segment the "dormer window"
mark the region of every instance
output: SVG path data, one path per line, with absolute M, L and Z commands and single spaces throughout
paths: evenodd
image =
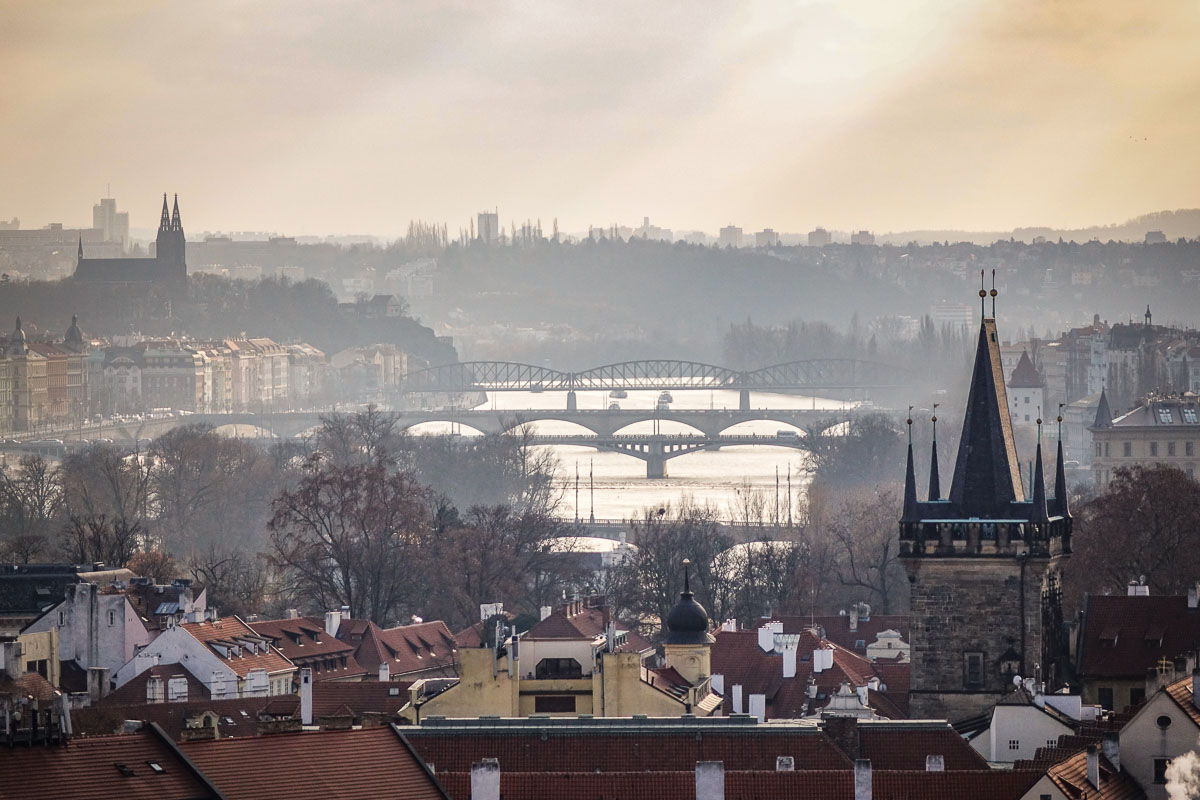
M 1157 409 L 1158 419 L 1161 424 L 1173 424 L 1173 416 L 1170 407 L 1161 407 Z

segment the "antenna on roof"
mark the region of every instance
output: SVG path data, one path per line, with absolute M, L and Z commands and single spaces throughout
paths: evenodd
M 992 287 L 990 293 L 992 301 L 992 316 L 994 320 L 996 316 L 995 305 L 995 300 L 998 293 L 995 287 L 995 280 L 996 270 L 992 268 Z
M 987 294 L 984 284 L 985 280 L 985 270 L 980 269 L 981 287 L 979 291 L 979 295 L 981 300 L 981 317 L 986 317 L 985 299 Z

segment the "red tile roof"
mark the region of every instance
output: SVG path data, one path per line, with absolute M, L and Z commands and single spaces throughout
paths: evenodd
M 601 729 L 568 729 L 531 727 L 502 730 L 446 730 L 424 725 L 408 734 L 411 744 L 438 773 L 469 772 L 472 764 L 484 758 L 497 758 L 502 772 L 603 772 L 692 771 L 697 761 L 723 761 L 729 769 L 775 771 L 777 756 L 792 756 L 797 769 L 835 770 L 851 768 L 851 761 L 815 727 L 768 731 L 767 727 L 738 731 L 638 729 L 620 732 Z
M 576 600 L 558 609 L 534 625 L 522 638 L 529 641 L 548 640 L 593 640 L 604 635 L 604 608 L 588 606 L 585 601 Z M 617 621 L 617 629 L 626 631 L 624 643 L 617 648 L 617 652 L 648 652 L 654 649 L 653 642 L 636 632 L 636 626 L 623 622 Z
M 159 664 L 144 671 L 110 693 L 105 698 L 106 703 L 121 705 L 138 705 L 147 703 L 147 682 L 151 676 L 161 678 L 164 702 L 169 696 L 167 684 L 172 677 L 186 677 L 188 690 L 187 699 L 193 701 L 211 698 L 211 690 L 180 664 Z
M 1166 688 L 1166 692 L 1176 703 L 1192 720 L 1196 725 L 1200 726 L 1200 711 L 1194 702 L 1191 676 L 1177 681 Z
M 208 646 L 210 650 L 243 679 L 252 670 L 261 669 L 270 674 L 295 670 L 295 666 L 275 648 L 268 645 L 256 647 L 257 652 L 252 652 L 243 642 L 248 641 L 256 642 L 262 638 L 242 620 L 234 615 L 211 621 L 181 624 L 177 626 Z M 222 656 L 215 646 L 224 643 L 240 646 L 240 655 Z
M 189 719 L 197 718 L 208 710 L 218 716 L 217 727 L 219 736 L 251 737 L 257 735 L 260 715 L 266 714 L 269 706 L 279 716 L 288 716 L 287 710 L 278 707 L 281 701 L 290 703 L 298 715 L 299 697 L 292 695 L 271 697 L 255 697 L 190 701 L 186 703 L 141 703 L 127 704 L 109 703 L 107 697 L 103 703 L 72 712 L 72 720 L 76 735 L 100 735 L 110 733 L 120 728 L 124 720 L 137 720 L 158 724 L 173 740 L 181 740 Z
M 440 620 L 393 628 L 382 629 L 370 621 L 360 626 L 350 626 L 345 632 L 339 625 L 339 637 L 356 646 L 355 656 L 358 662 L 369 675 L 377 675 L 381 663 L 387 661 L 391 677 L 410 675 L 451 677 L 457 675 L 457 645 L 445 623 Z M 360 620 L 343 620 L 342 625 Z
M 27 672 L 14 679 L 5 678 L 0 672 L 0 694 L 22 697 L 33 698 L 42 704 L 53 701 L 60 693 L 58 689 L 46 679 L 36 672 Z
M 1117 772 L 1102 754 L 1098 755 L 1099 761 L 1100 787 L 1092 787 L 1087 779 L 1086 752 L 1080 752 L 1052 767 L 1046 773 L 1058 788 L 1069 798 L 1086 797 L 1090 800 L 1137 800 L 1145 796 L 1138 785 L 1126 772 Z
M 313 684 L 313 713 L 315 719 L 333 715 L 343 707 L 349 709 L 356 719 L 361 719 L 362 713 L 380 713 L 392 718 L 397 717 L 399 710 L 409 701 L 409 690 L 413 682 L 405 681 L 391 681 L 387 682 L 373 681 L 351 682 L 328 681 Z
M 248 623 L 255 632 L 271 640 L 273 645 L 286 657 L 299 667 L 310 667 L 314 669 L 314 681 L 337 680 L 367 675 L 367 671 L 355 659 L 355 646 L 326 633 L 324 620 L 311 617 L 261 621 Z
M 859 757 L 870 759 L 875 770 L 925 770 L 927 755 L 943 755 L 944 771 L 985 770 L 989 768 L 986 760 L 977 752 L 947 723 L 891 723 L 875 724 L 864 722 L 858 725 Z
M 1124 678 L 1143 680 L 1147 668 L 1154 667 L 1161 658 L 1172 659 L 1200 647 L 1200 610 L 1187 608 L 1187 597 L 1149 596 L 1089 596 L 1085 597 L 1083 621 L 1080 637 L 1079 674 L 1084 680 L 1096 678 Z
M 403 798 L 407 800 L 435 800 L 448 797 L 398 732 L 390 727 L 364 729 L 280 734 L 249 739 L 229 739 L 189 742 L 181 746 L 184 752 L 231 800 L 376 800 L 380 798 Z
M 98 798 L 118 798 L 124 800 L 194 800 L 219 797 L 199 774 L 190 767 L 167 737 L 150 728 L 134 734 L 72 739 L 68 746 L 17 748 L 0 753 L 0 796 L 8 800 L 48 800 L 94 800 Z M 159 765 L 163 772 L 153 771 L 151 763 Z
M 899 632 L 903 641 L 910 642 L 910 615 L 882 615 L 874 614 L 866 619 L 859 618 L 856 631 L 850 631 L 850 617 L 838 615 L 806 616 L 786 616 L 776 615 L 772 618 L 784 623 L 784 633 L 798 633 L 811 627 L 815 624 L 823 630 L 825 639 L 851 651 L 865 656 L 866 646 L 876 641 L 880 633 L 886 630 L 895 630 Z M 863 648 L 856 645 L 860 639 L 864 644 Z

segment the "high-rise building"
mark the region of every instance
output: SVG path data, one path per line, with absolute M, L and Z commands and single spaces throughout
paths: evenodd
M 1039 431 L 1034 470 L 1028 487 L 1023 485 L 1004 384 L 995 316 L 982 319 L 970 390 L 949 497 L 942 498 L 937 462 L 936 420 L 927 501 L 918 501 L 910 427 L 903 511 L 900 523 L 901 559 L 910 580 L 912 625 L 910 706 L 912 717 L 960 720 L 986 712 L 1012 688 L 1016 676 L 1043 681 L 1052 692 L 1062 684 L 1068 647 L 1061 612 L 1061 566 L 1071 551 L 1072 518 L 1068 506 L 1062 436 L 1059 440 L 1053 498 L 1047 496 Z
M 808 242 L 808 246 L 815 247 L 824 247 L 832 242 L 832 236 L 826 229 L 819 227 L 809 233 L 807 238 Z
M 114 198 L 102 198 L 99 203 L 93 206 L 93 228 L 102 230 L 104 241 L 109 242 L 119 243 L 123 249 L 127 248 L 129 237 L 129 216 L 127 212 L 117 212 L 116 207 L 116 202 Z
M 875 238 L 873 234 L 866 230 L 861 230 L 851 234 L 851 244 L 855 244 L 867 246 L 874 245 L 875 243 Z
M 498 210 L 490 212 L 482 212 L 477 215 L 477 239 L 484 244 L 490 245 L 494 245 L 498 243 L 500 238 L 500 226 L 498 214 Z
M 743 241 L 743 232 L 741 228 L 733 225 L 720 228 L 719 237 L 719 246 L 738 248 L 742 247 Z
M 772 229 L 767 228 L 755 234 L 755 247 L 762 248 L 775 247 L 779 245 L 779 234 Z

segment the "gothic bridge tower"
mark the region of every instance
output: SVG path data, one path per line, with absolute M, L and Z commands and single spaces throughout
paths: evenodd
M 1060 687 L 1068 657 L 1061 608 L 1061 565 L 1070 553 L 1072 522 L 1067 499 L 1061 431 L 1059 436 L 1054 494 L 1050 499 L 1045 491 L 1040 428 L 1031 487 L 1023 487 L 1009 414 L 995 318 L 996 289 L 992 287 L 992 316 L 983 315 L 960 443 L 948 499 L 940 496 L 935 440 L 927 500 L 919 501 L 913 461 L 911 417 L 903 513 L 900 523 L 901 559 L 911 584 L 911 717 L 958 720 L 984 713 L 1012 688 L 1014 675 L 1043 681 L 1049 691 Z M 980 289 L 981 305 L 988 294 Z

